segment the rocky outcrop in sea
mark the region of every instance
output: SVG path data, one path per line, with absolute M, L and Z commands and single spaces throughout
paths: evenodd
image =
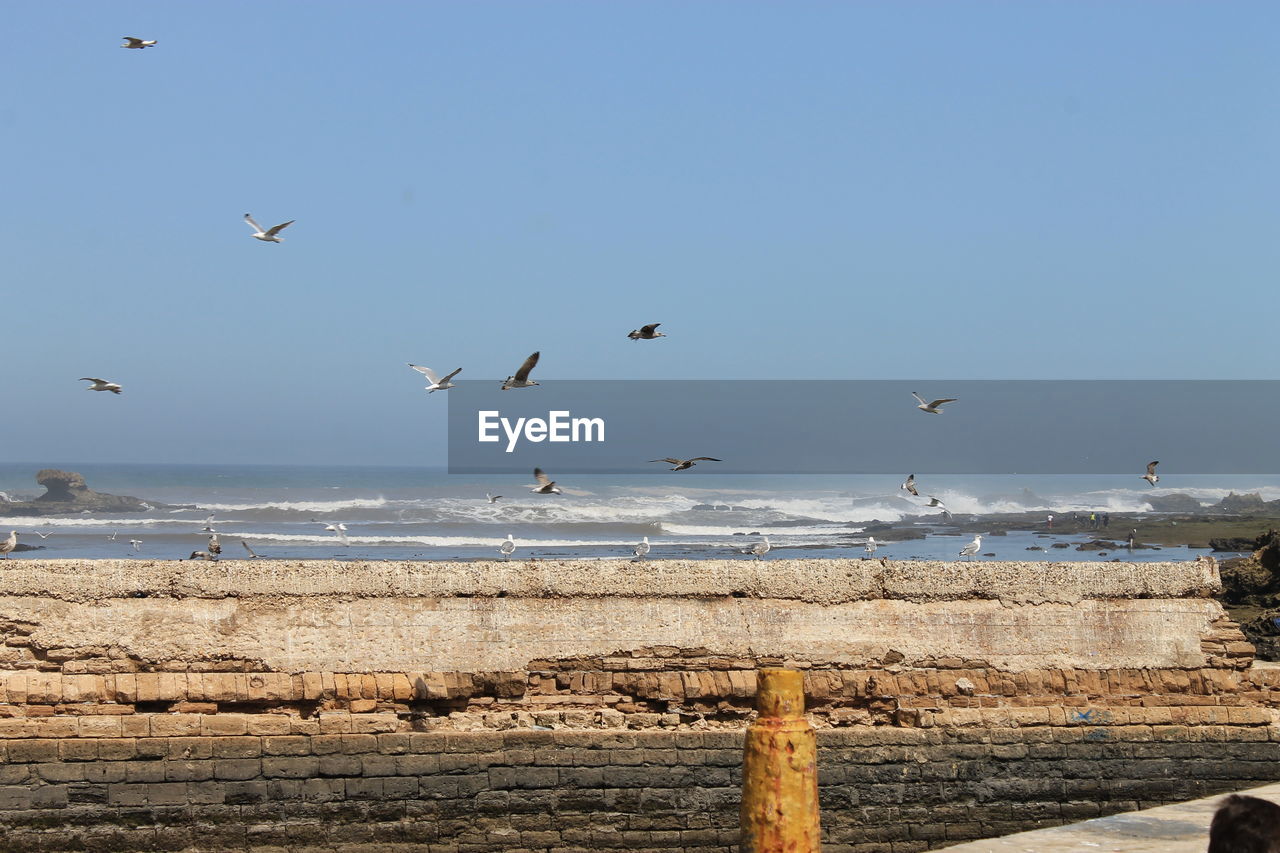
M 82 475 L 76 472 L 53 469 L 43 469 L 36 473 L 36 481 L 46 489 L 46 493 L 29 501 L 10 501 L 0 506 L 0 513 L 12 516 L 44 516 L 86 512 L 101 513 L 142 512 L 153 509 L 164 508 L 162 504 L 144 501 L 136 497 L 113 495 L 94 491 L 88 487 Z

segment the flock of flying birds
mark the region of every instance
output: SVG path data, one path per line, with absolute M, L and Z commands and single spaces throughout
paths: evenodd
M 540 357 L 540 352 L 533 352 L 501 386 L 502 391 L 539 386 L 538 382 L 529 378 Z M 446 391 L 457 386 L 451 381 L 462 371 L 462 367 L 440 377 L 431 367 L 409 363 L 409 367 L 423 375 L 429 383 L 425 388 L 426 392 Z M 297 220 L 291 220 L 263 229 L 250 214 L 246 213 L 243 220 L 254 230 L 250 236 L 262 242 L 281 243 L 280 233 Z M 532 494 L 561 495 L 562 491 L 541 468 L 534 468 L 536 484 L 529 487 Z M 190 559 L 216 560 L 221 551 L 217 533 L 211 529 L 212 515 L 204 528 L 211 535 L 206 550 L 192 552 Z M 719 462 L 724 461 L 707 455 L 685 459 L 666 457 L 649 461 L 671 464 L 671 471 L 687 470 L 700 461 Z M 928 401 L 912 390 L 919 411 L 941 415 L 945 404 L 957 402 L 958 398 L 941 398 Z M 631 340 L 655 340 L 667 335 L 657 330 L 661 323 L 650 323 L 629 332 L 626 337 Z M 121 384 L 100 378 L 84 377 L 80 380 L 93 383 L 85 389 L 122 394 Z M 128 49 L 143 49 L 156 46 L 157 41 L 123 36 L 125 43 L 119 46 Z M 760 559 L 772 549 L 766 537 L 745 552 Z M 927 509 L 939 509 L 947 520 L 951 514 L 937 497 L 928 494 L 928 503 L 920 505 Z M 0 542 L 0 553 L 6 558 L 16 545 L 17 532 L 11 532 L 9 538 Z M 972 558 L 980 549 L 982 536 L 977 536 L 958 555 Z M 510 533 L 498 551 L 509 560 L 517 546 Z M 914 497 L 920 497 L 913 473 L 899 488 Z M 647 536 L 634 548 L 635 560 L 642 559 L 651 551 Z M 1159 479 L 1155 472 L 1158 460 L 1147 464 L 1146 474 L 1142 478 L 1154 486 Z M 328 524 L 325 529 L 336 534 L 343 543 L 347 542 L 345 524 Z M 870 536 L 864 549 L 868 555 L 874 554 L 879 544 Z M 240 540 L 251 560 L 259 557 L 246 542 Z M 503 496 L 486 494 L 489 503 L 496 503 Z M 141 540 L 129 540 L 135 551 L 140 550 Z

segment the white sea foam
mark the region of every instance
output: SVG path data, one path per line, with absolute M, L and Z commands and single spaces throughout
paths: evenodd
M 322 514 L 357 509 L 376 509 L 389 506 L 394 503 L 410 506 L 423 506 L 423 501 L 405 501 L 393 502 L 381 497 L 326 501 L 287 501 L 260 503 L 209 503 L 201 502 L 196 505 L 202 510 L 210 512 L 241 512 L 259 510 L 291 511 Z
M 23 529 L 51 527 L 77 527 L 82 528 L 105 527 L 114 528 L 161 525 L 181 525 L 189 527 L 199 523 L 192 519 L 158 518 L 97 518 L 80 516 L 70 517 L 22 516 L 6 518 L 0 517 L 0 527 Z

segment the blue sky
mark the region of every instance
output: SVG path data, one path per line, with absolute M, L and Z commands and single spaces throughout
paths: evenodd
M 879 3 L 759 2 L 31 3 L 5 5 L 0 148 L 7 166 L 0 210 L 0 251 L 5 259 L 2 460 L 443 464 L 444 394 L 425 395 L 406 361 L 500 379 L 540 349 L 539 378 L 1278 378 L 1274 335 L 1249 320 L 1274 300 L 1280 115 L 1275 108 L 1277 6 L 1270 3 L 1005 2 Z M 296 218 L 280 246 L 253 241 L 240 217 L 249 210 L 265 225 Z M 123 383 L 123 396 L 85 393 L 75 379 L 95 374 Z M 633 344 L 626 331 L 656 321 L 671 337 Z M 154 50 L 119 50 L 122 35 L 159 39 Z

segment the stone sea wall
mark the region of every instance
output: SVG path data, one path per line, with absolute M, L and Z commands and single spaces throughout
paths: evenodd
M 1252 662 L 1252 648 L 1211 597 L 1218 577 L 1213 564 L 890 563 L 876 560 L 433 563 L 11 561 L 0 574 L 0 850 L 673 850 L 726 851 L 736 847 L 742 732 L 751 715 L 757 666 L 786 665 L 804 669 L 809 714 L 819 730 L 821 794 L 827 851 L 909 851 L 1260 784 L 1280 778 L 1280 668 Z

